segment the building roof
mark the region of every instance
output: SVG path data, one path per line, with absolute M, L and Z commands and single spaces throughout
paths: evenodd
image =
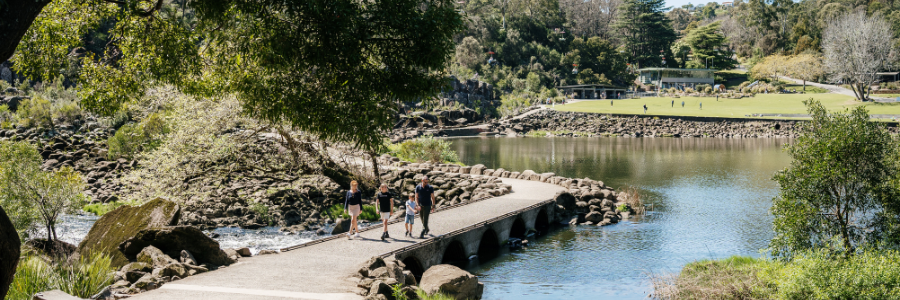
M 558 86 L 557 88 L 563 89 L 568 88 L 595 88 L 599 87 L 608 88 L 622 89 L 626 89 L 626 87 L 618 86 L 614 85 L 600 84 L 581 84 L 579 85 L 574 85 Z
M 692 71 L 720 71 L 716 69 L 694 69 L 674 68 L 667 68 L 657 67 L 655 68 L 643 68 L 636 70 L 639 71 L 656 71 L 671 70 Z

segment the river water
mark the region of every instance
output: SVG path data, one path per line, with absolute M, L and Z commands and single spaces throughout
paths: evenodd
M 645 203 L 653 205 L 653 211 L 644 216 L 609 226 L 565 226 L 537 239 L 528 248 L 512 251 L 490 261 L 470 264 L 469 271 L 479 276 L 485 287 L 484 299 L 645 299 L 652 290 L 648 279 L 651 274 L 676 273 L 688 262 L 739 255 L 759 256 L 772 236 L 772 217 L 768 210 L 779 187 L 770 179 L 775 172 L 789 165 L 790 157 L 780 149 L 789 139 L 639 138 L 465 138 L 452 140 L 452 145 L 466 165 L 484 164 L 489 169 L 503 168 L 514 171 L 552 172 L 565 177 L 598 179 L 617 189 L 629 185 L 639 190 Z

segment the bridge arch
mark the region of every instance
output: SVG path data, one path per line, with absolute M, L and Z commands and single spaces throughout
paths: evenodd
M 547 208 L 542 208 L 538 213 L 535 220 L 535 230 L 541 233 L 545 233 L 549 230 L 550 226 L 550 221 L 549 216 L 547 212 Z
M 521 217 L 522 216 L 518 216 L 513 223 L 511 229 L 510 227 L 509 237 L 512 238 L 520 238 L 520 239 L 524 238 L 527 231 L 526 223 L 525 222 Z
M 498 256 L 500 251 L 500 242 L 497 233 L 493 229 L 489 229 L 484 232 L 480 241 L 477 255 L 480 261 L 486 261 L 494 258 Z
M 464 269 L 468 261 L 468 256 L 465 249 L 464 245 L 459 241 L 452 241 L 447 247 L 444 252 L 442 259 L 442 264 L 450 264 Z
M 421 262 L 417 257 L 413 256 L 408 256 L 402 260 L 403 264 L 406 265 L 404 269 L 409 271 L 413 274 L 418 283 L 421 279 L 425 271 L 424 267 Z

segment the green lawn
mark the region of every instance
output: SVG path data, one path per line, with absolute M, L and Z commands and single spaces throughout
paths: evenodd
M 818 100 L 829 110 L 836 110 L 854 107 L 860 105 L 866 105 L 870 114 L 891 114 L 900 115 L 900 103 L 861 103 L 848 96 L 836 94 L 760 94 L 754 97 L 739 99 L 726 99 L 722 98 L 717 102 L 715 97 L 683 97 L 679 98 L 663 97 L 647 97 L 638 99 L 616 100 L 611 108 L 609 100 L 589 100 L 567 105 L 556 105 L 555 109 L 562 111 L 570 111 L 600 113 L 629 114 L 643 114 L 642 106 L 646 104 L 648 108 L 647 115 L 701 116 L 710 117 L 726 117 L 743 118 L 753 114 L 806 114 L 806 108 L 801 101 L 811 98 Z M 685 101 L 685 106 L 681 108 L 681 101 Z M 674 99 L 675 107 L 670 106 Z M 702 101 L 703 109 L 698 108 Z

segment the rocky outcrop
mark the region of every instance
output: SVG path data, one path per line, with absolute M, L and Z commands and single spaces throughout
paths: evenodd
M 459 300 L 474 299 L 476 300 L 481 299 L 483 293 L 484 285 L 478 281 L 477 277 L 466 271 L 452 265 L 437 265 L 429 268 L 422 277 L 420 288 L 429 295 L 433 295 L 440 292 L 441 293 Z
M 189 226 L 173 226 L 175 227 L 151 228 L 142 230 L 133 237 L 121 243 L 118 248 L 127 258 L 134 259 L 145 248 L 152 246 L 160 250 L 169 256 L 178 258 L 187 257 L 185 261 L 190 261 L 215 265 L 227 265 L 235 262 L 220 248 L 220 244 L 195 227 Z
M 181 260 L 174 258 L 162 250 L 153 246 L 146 246 L 135 257 L 135 261 L 120 268 L 115 274 L 114 283 L 106 288 L 114 299 L 120 299 L 122 295 L 132 294 L 155 289 L 166 283 L 209 271 L 219 267 L 218 265 L 190 260 Z M 192 256 L 187 250 L 174 251 L 179 253 L 179 257 Z
M 356 275 L 358 276 L 357 286 L 361 295 L 366 296 L 366 300 L 379 299 L 395 300 L 391 286 L 401 285 L 401 289 L 408 299 L 417 299 L 416 291 L 418 290 L 416 278 L 411 272 L 403 269 L 406 267 L 404 263 L 393 258 L 383 259 L 380 257 L 373 257 L 364 264 Z
M 17 264 L 19 259 L 21 246 L 18 234 L 4 210 L 0 205 L 0 297 L 5 297 L 12 282 L 15 274 Z
M 82 256 L 89 255 L 96 252 L 102 252 L 110 255 L 114 267 L 120 267 L 130 262 L 119 249 L 119 245 L 132 238 L 145 229 L 177 225 L 180 218 L 180 207 L 173 202 L 162 199 L 156 199 L 139 206 L 122 206 L 104 215 L 96 222 L 82 242 L 79 244 L 78 251 Z
M 664 118 L 646 116 L 614 117 L 592 113 L 563 112 L 552 110 L 545 110 L 517 119 L 511 119 L 492 123 L 491 131 L 501 133 L 512 132 L 518 135 L 537 130 L 563 132 L 554 136 L 612 136 L 649 137 L 711 137 L 746 138 L 797 137 L 799 132 L 798 124 L 803 121 L 768 121 L 735 119 L 708 121 L 696 120 L 688 120 L 676 117 Z

